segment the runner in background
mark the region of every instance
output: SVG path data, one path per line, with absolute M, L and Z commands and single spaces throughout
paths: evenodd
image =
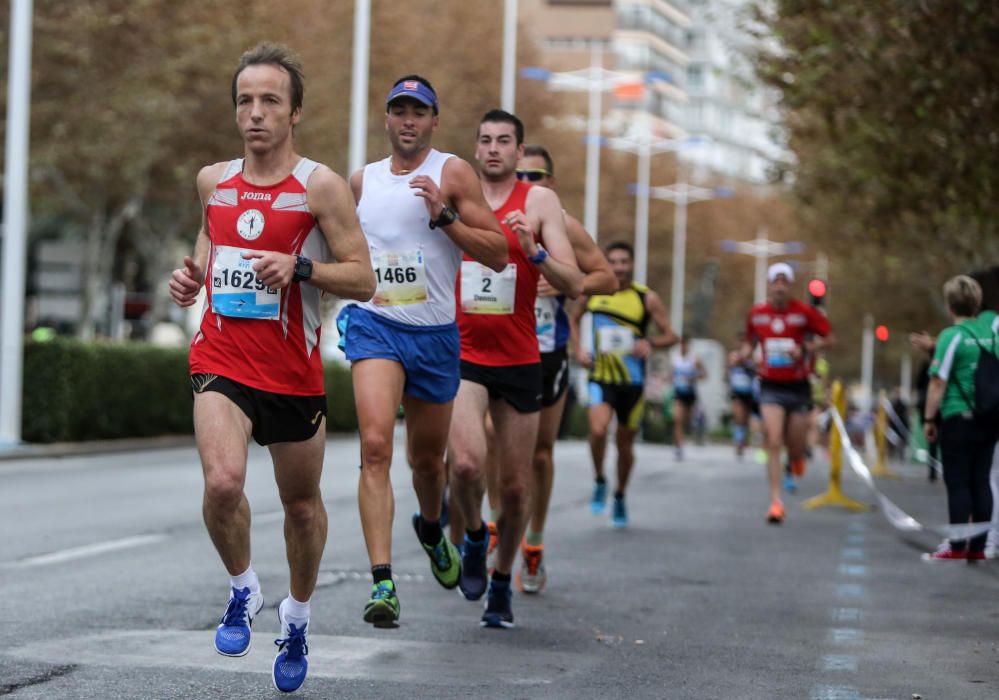
M 688 336 L 683 336 L 680 340 L 679 346 L 671 358 L 670 380 L 673 390 L 673 425 L 674 453 L 677 461 L 683 460 L 683 448 L 685 432 L 689 429 L 697 400 L 697 382 L 704 379 L 707 375 L 702 363 L 690 350 Z

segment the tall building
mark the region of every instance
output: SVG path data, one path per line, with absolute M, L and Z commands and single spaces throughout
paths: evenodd
M 773 100 L 755 78 L 747 51 L 752 48 L 752 37 L 740 27 L 747 0 L 519 0 L 523 29 L 541 47 L 544 67 L 556 71 L 580 70 L 588 67 L 596 49 L 604 67 L 653 78 L 639 97 L 622 93 L 605 98 L 604 129 L 610 133 L 625 134 L 644 122 L 633 118 L 636 112 L 647 112 L 657 137 L 707 136 L 705 144 L 684 150 L 683 157 L 702 175 L 706 169 L 726 177 L 753 183 L 767 182 L 773 162 L 786 154 L 778 142 L 780 132 Z
M 686 68 L 685 88 L 687 99 L 685 114 L 678 122 L 689 132 L 708 136 L 707 144 L 688 151 L 687 158 L 697 167 L 737 179 L 754 183 L 765 183 L 772 177 L 773 163 L 787 158 L 785 149 L 780 145 L 781 135 L 775 95 L 763 87 L 755 76 L 750 56 L 754 48 L 754 39 L 745 28 L 749 3 L 745 0 L 687 0 L 691 20 L 684 45 L 690 60 Z

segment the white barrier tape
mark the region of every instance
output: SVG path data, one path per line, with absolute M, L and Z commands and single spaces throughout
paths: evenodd
M 889 418 L 895 423 L 895 427 L 904 439 L 906 445 L 912 441 L 912 434 L 895 410 L 891 403 L 886 399 L 882 399 L 882 406 L 885 408 Z M 942 463 L 926 450 L 927 463 L 938 475 L 942 476 Z
M 848 435 L 842 418 L 837 410 L 830 408 L 829 413 L 836 424 L 844 452 L 851 468 L 874 493 L 885 517 L 892 526 L 901 531 L 912 532 L 927 531 L 946 539 L 955 540 L 963 540 L 988 532 L 992 527 L 991 522 L 928 526 L 924 525 L 904 511 L 878 489 L 869 469 L 853 445 Z

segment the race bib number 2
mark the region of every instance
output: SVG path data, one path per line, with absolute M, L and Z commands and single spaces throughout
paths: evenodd
M 214 313 L 230 317 L 269 320 L 276 320 L 280 318 L 280 309 L 281 295 L 280 290 L 268 288 L 260 281 L 252 267 L 254 260 L 242 258 L 245 249 L 229 246 L 215 246 L 211 272 L 212 290 L 212 309 Z
M 417 304 L 428 301 L 426 269 L 422 250 L 400 252 L 372 251 L 371 254 L 372 264 L 375 271 L 377 288 L 372 303 L 381 306 L 393 306 Z
M 462 312 L 473 314 L 512 314 L 514 310 L 517 272 L 516 266 L 510 263 L 499 274 L 475 261 L 463 261 L 461 267 L 461 283 L 460 287 Z

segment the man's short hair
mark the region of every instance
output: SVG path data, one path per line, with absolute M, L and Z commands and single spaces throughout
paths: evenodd
M 263 42 L 244 52 L 233 76 L 231 89 L 233 104 L 236 105 L 237 95 L 237 83 L 240 73 L 247 67 L 251 65 L 274 65 L 286 70 L 290 77 L 291 87 L 291 92 L 290 96 L 292 113 L 302 108 L 304 100 L 304 74 L 300 60 L 296 54 L 286 45 L 269 42 Z
M 550 177 L 554 177 L 554 166 L 552 158 L 549 152 L 544 146 L 536 144 L 532 144 L 524 146 L 524 156 L 541 157 L 545 162 L 545 167 Z
M 629 256 L 633 261 L 634 257 L 634 250 L 631 244 L 624 241 L 614 241 L 607 245 L 605 249 L 605 254 L 608 255 L 613 251 L 618 250 L 622 250 L 628 253 Z
M 522 122 L 518 117 L 511 113 L 500 109 L 492 109 L 483 115 L 480 121 L 480 125 L 486 123 L 507 123 L 513 125 L 515 129 L 516 145 L 521 145 L 524 140 L 524 127 Z M 477 136 L 479 132 L 477 129 Z
M 976 317 L 981 306 L 982 290 L 978 282 L 966 275 L 959 275 L 950 279 L 944 284 L 943 291 L 945 300 L 949 308 L 955 315 L 967 317 Z
M 406 92 L 415 93 L 408 96 L 431 107 L 435 115 L 439 114 L 439 106 L 436 92 L 429 80 L 417 74 L 411 74 L 401 77 L 392 84 L 392 88 L 389 92 L 389 97 L 386 101 L 386 112 L 391 102 L 400 97 L 406 96 Z M 413 90 L 397 91 L 398 86 L 416 81 L 427 90 Z

